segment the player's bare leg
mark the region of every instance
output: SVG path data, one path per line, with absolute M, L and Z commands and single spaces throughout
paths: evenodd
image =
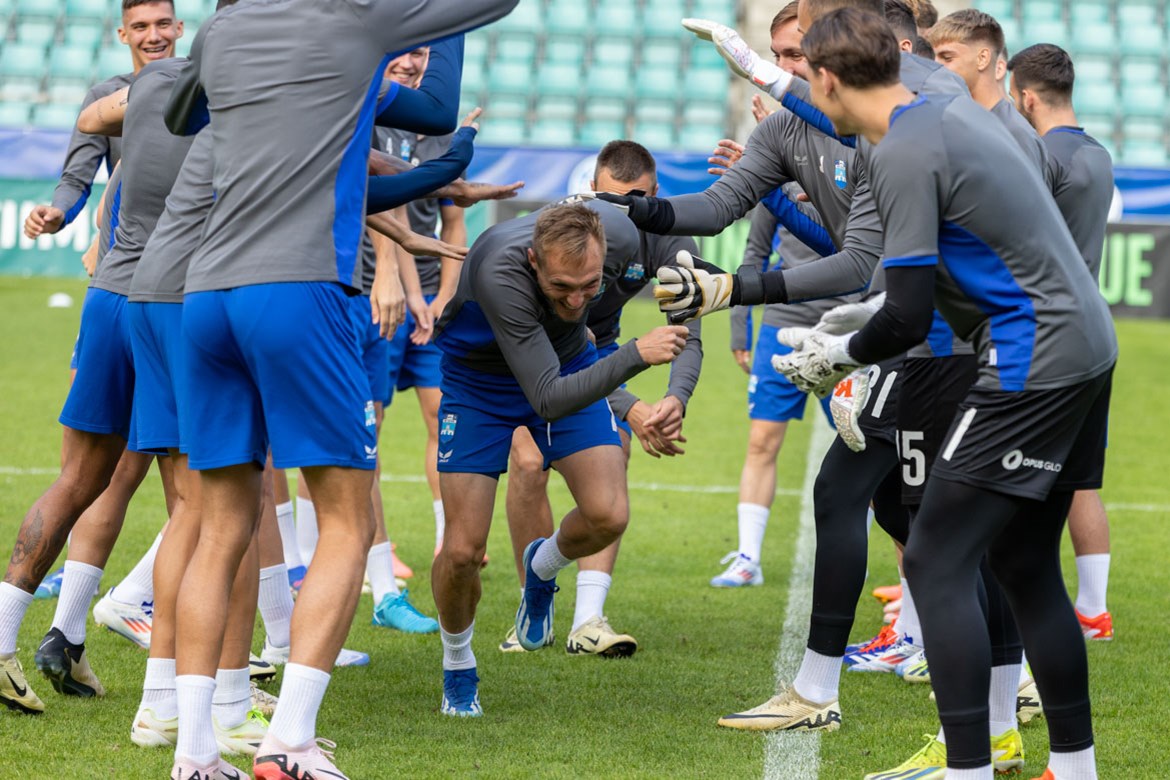
M 762 544 L 775 494 L 777 458 L 785 437 L 788 422 L 754 419 L 750 423 L 748 443 L 740 482 L 737 508 L 738 530 L 738 543 L 735 551 L 726 555 L 722 563 L 731 563 L 727 570 L 710 581 L 713 587 L 737 587 L 762 584 L 763 580 L 760 568 Z
M 523 554 L 528 545 L 536 539 L 551 536 L 554 530 L 551 504 L 547 496 L 548 473 L 543 466 L 543 456 L 527 428 L 521 427 L 514 432 L 509 459 L 508 483 L 506 493 L 506 512 L 516 568 L 521 587 L 524 583 Z
M 1110 532 L 1107 512 L 1097 490 L 1083 490 L 1075 492 L 1068 519 L 1069 533 L 1076 557 L 1075 561 L 1078 575 L 1078 587 L 1075 605 L 1082 628 L 1089 639 L 1110 640 L 1113 636 L 1112 615 L 1108 612 L 1106 599 L 1110 562 Z

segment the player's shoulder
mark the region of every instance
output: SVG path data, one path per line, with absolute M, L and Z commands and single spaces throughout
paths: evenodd
M 136 75 L 131 72 L 116 75 L 95 84 L 90 87 L 86 94 L 84 102 L 87 105 L 94 101 L 107 96 L 121 89 L 131 85 L 135 81 Z
M 168 77 L 173 78 L 187 66 L 190 61 L 187 57 L 174 57 L 155 61 L 148 64 L 139 72 L 135 82 L 140 82 L 148 78 Z
M 935 61 L 927 59 L 911 53 L 902 52 L 900 78 L 906 87 L 917 94 L 943 95 L 947 94 L 958 95 L 969 94 L 969 90 L 962 78 Z

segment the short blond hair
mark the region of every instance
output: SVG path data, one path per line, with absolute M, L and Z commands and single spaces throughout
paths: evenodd
M 563 257 L 580 260 L 584 258 L 589 248 L 590 241 L 596 242 L 603 256 L 606 251 L 606 241 L 604 229 L 599 213 L 579 203 L 548 206 L 541 211 L 534 227 L 532 247 L 538 262 L 542 264 L 550 251 L 555 247 Z
M 1005 38 L 1002 28 L 996 19 L 990 15 L 975 9 L 963 9 L 942 17 L 925 35 L 930 44 L 936 48 L 945 43 L 955 42 L 964 44 L 983 43 L 989 45 L 996 59 L 1005 51 Z

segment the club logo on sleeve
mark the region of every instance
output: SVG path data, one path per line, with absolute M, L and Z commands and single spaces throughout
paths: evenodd
M 834 172 L 834 181 L 837 187 L 844 190 L 848 184 L 846 167 L 844 159 L 839 159 L 835 161 Z
M 636 262 L 632 262 L 625 268 L 624 278 L 629 281 L 635 282 L 640 281 L 645 277 L 645 270 L 643 264 Z
M 458 418 L 456 414 L 447 414 L 442 417 L 439 434 L 440 442 L 445 445 L 451 442 L 455 435 Z
M 375 406 L 373 401 L 367 401 L 365 405 L 365 426 L 368 428 L 376 427 L 376 419 Z
M 1056 462 L 1033 458 L 1025 457 L 1021 450 L 1017 449 L 1009 452 L 1002 457 L 1001 464 L 1006 471 L 1017 471 L 1020 467 L 1059 473 L 1063 470 L 1063 464 Z

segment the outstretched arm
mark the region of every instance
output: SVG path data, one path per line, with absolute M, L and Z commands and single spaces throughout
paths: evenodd
M 452 132 L 457 127 L 461 79 L 463 64 L 464 36 L 458 35 L 435 44 L 431 48 L 426 70 L 417 90 L 390 81 L 388 90 L 378 103 L 376 121 L 378 125 L 398 128 L 427 135 L 441 135 Z

